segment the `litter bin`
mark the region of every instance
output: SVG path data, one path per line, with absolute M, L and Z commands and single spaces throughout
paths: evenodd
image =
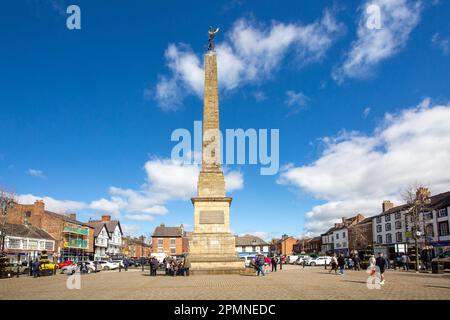
M 433 262 L 432 265 L 432 273 L 435 274 L 443 274 L 444 272 L 444 265 L 437 262 Z

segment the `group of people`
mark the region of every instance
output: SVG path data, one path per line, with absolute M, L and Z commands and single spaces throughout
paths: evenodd
M 331 264 L 331 270 L 328 272 L 330 273 L 334 271 L 335 274 L 344 275 L 345 269 L 348 268 L 348 269 L 361 270 L 360 261 L 360 256 L 356 255 L 350 258 L 346 258 L 343 254 L 340 254 L 336 257 L 335 253 L 331 259 L 330 266 Z M 379 274 L 380 276 L 380 284 L 383 285 L 384 283 L 384 274 L 389 265 L 389 261 L 381 251 L 375 259 L 375 255 L 371 255 L 369 259 L 368 273 L 372 276 Z
M 349 257 L 344 257 L 343 253 L 338 256 L 337 257 L 335 253 L 331 258 L 331 263 L 330 261 L 331 268 L 330 273 L 335 270 L 335 273 L 344 274 L 344 270 L 347 269 L 354 270 L 358 271 L 361 270 L 361 261 L 360 256 L 356 255 Z
M 178 260 L 175 258 L 170 256 L 166 257 L 163 261 L 163 263 L 165 267 L 165 274 L 169 276 L 189 276 L 190 274 L 189 269 L 190 271 L 191 264 L 189 258 L 187 254 L 185 254 L 183 258 Z M 159 265 L 159 261 L 158 261 L 155 268 L 152 267 L 153 264 L 151 262 L 151 267 L 154 272 L 155 277 L 156 275 L 156 270 Z M 153 259 L 157 260 L 156 258 Z
M 250 264 L 249 266 L 255 270 L 257 275 L 258 276 L 262 275 L 263 276 L 270 272 L 276 272 L 277 270 L 277 266 L 282 262 L 281 258 L 275 257 L 270 258 L 261 254 L 256 256 L 255 255 L 255 259 L 250 260 Z

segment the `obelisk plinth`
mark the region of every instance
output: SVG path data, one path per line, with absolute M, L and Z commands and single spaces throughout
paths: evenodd
M 198 181 L 197 196 L 191 199 L 194 206 L 194 229 L 189 241 L 189 255 L 191 263 L 191 272 L 195 274 L 202 273 L 212 274 L 235 273 L 245 272 L 245 264 L 238 257 L 235 251 L 235 238 L 229 228 L 229 214 L 232 198 L 226 196 L 224 175 L 221 167 L 220 158 L 219 113 L 218 81 L 217 68 L 217 55 L 212 49 L 205 54 L 205 74 L 203 128 L 202 166 Z

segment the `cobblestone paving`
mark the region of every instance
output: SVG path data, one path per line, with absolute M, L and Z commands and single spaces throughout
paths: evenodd
M 450 275 L 416 274 L 412 272 L 396 271 L 386 271 L 386 283 L 380 290 L 367 288 L 366 282 L 368 275 L 363 271 L 347 271 L 344 276 L 330 274 L 321 267 L 308 267 L 304 269 L 297 266 L 285 266 L 282 271 L 271 273 L 264 277 L 236 275 L 201 275 L 186 277 L 169 277 L 163 276 L 149 277 L 147 272 L 143 273 L 139 270 L 101 272 L 97 274 L 81 275 L 81 290 L 68 290 L 66 284 L 68 276 L 59 274 L 55 276 L 37 278 L 25 277 L 0 280 L 0 299 L 147 299 L 151 300 L 164 299 L 190 299 L 199 300 L 222 299 L 384 299 L 450 299 Z

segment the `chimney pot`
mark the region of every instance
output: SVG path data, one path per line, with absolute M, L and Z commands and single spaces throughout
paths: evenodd
M 111 220 L 111 216 L 109 215 L 102 215 L 102 217 L 101 217 L 103 222 L 109 222 Z

